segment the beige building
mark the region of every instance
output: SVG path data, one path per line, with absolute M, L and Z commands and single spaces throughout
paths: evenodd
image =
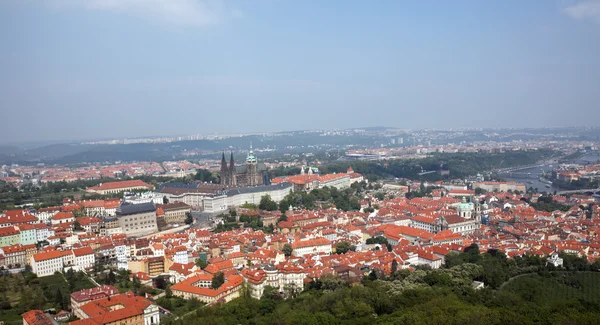
M 119 226 L 127 236 L 138 236 L 153 233 L 158 231 L 155 206 L 151 203 L 143 203 L 141 204 L 123 204 L 117 208 L 116 213 Z
M 510 190 L 513 191 L 517 191 L 526 192 L 527 189 L 525 184 L 522 184 L 514 182 L 477 182 L 473 184 L 473 188 L 479 188 L 489 192 L 505 192 Z
M 157 205 L 157 209 L 162 209 L 166 223 L 175 224 L 180 224 L 184 223 L 187 216 L 187 213 L 191 213 L 191 207 L 185 203 L 181 202 L 176 202 L 167 204 Z
M 111 182 L 106 183 L 102 183 L 97 186 L 91 187 L 86 190 L 87 192 L 101 194 L 121 193 L 122 192 L 136 190 L 153 190 L 153 186 L 144 182 L 140 180 L 129 180 L 125 181 Z

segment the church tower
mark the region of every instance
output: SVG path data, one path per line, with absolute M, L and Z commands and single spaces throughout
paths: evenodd
M 472 218 L 473 207 L 473 203 L 471 202 L 467 203 L 465 196 L 464 198 L 463 196 L 462 201 L 458 206 L 457 208 L 457 212 L 461 218 L 470 219 Z
M 481 203 L 478 198 L 476 200 L 472 195 L 471 197 L 471 202 L 475 203 L 474 204 L 474 208 L 475 220 L 479 223 L 481 223 L 482 210 L 482 206 Z
M 223 185 L 229 185 L 229 179 L 230 179 L 229 175 L 229 171 L 225 157 L 224 152 L 223 152 L 222 156 L 220 174 L 220 184 Z
M 257 167 L 257 160 L 254 154 L 253 149 L 251 144 L 250 146 L 250 150 L 246 159 L 247 170 L 248 176 L 248 184 L 249 186 L 253 186 L 261 184 L 260 177 Z
M 235 186 L 233 187 L 237 186 L 237 176 L 235 164 L 233 154 L 233 152 L 231 152 L 230 161 L 229 173 L 230 175 L 230 184 L 228 185 Z

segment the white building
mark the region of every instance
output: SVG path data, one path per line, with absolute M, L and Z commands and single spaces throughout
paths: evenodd
M 95 257 L 94 252 L 90 246 L 85 247 L 73 250 L 74 262 L 74 269 L 78 271 L 87 269 L 93 267 L 95 263 Z
M 562 267 L 563 265 L 563 258 L 560 258 L 558 254 L 554 253 L 547 259 L 547 261 L 546 265 L 551 264 L 555 267 Z
M 66 253 L 70 255 L 70 252 L 65 252 L 56 250 L 54 251 L 33 254 L 31 262 L 32 271 L 37 274 L 38 277 L 40 277 L 52 275 L 56 272 L 62 272 L 64 264 L 63 257 Z
M 202 204 L 204 212 L 213 212 L 226 211 L 233 207 L 241 206 L 246 203 L 254 204 L 258 205 L 262 197 L 268 194 L 274 202 L 279 202 L 293 190 L 293 185 L 289 183 L 280 183 L 282 184 L 268 185 L 263 185 L 252 187 L 230 189 L 221 191 L 218 191 L 215 195 L 204 196 Z
M 295 256 L 301 256 L 309 254 L 325 254 L 329 255 L 332 251 L 332 244 L 328 239 L 324 238 L 314 238 L 316 239 L 311 239 L 296 241 L 292 244 L 293 252 L 291 253 Z

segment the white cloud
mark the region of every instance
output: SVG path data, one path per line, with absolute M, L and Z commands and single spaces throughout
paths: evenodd
M 46 0 L 52 5 L 62 7 L 66 6 L 73 7 L 82 7 L 91 10 L 100 10 L 145 17 L 165 23 L 178 25 L 195 26 L 206 26 L 218 24 L 229 18 L 238 18 L 243 16 L 241 11 L 236 8 L 231 8 L 226 4 L 225 0 Z
M 600 23 L 600 0 L 585 0 L 569 6 L 563 9 L 564 13 L 574 19 L 581 20 L 591 20 Z

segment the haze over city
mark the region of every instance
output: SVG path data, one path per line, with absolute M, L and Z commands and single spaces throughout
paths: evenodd
M 349 1 L 209 1 L 61 0 L 15 1 L 0 1 L 0 39 L 4 47 L 0 54 L 0 105 L 4 122 L 0 136 L 6 141 L 69 140 L 166 135 L 257 132 L 325 128 L 331 129 L 382 125 L 405 128 L 592 126 L 600 120 L 599 100 L 600 68 L 600 2 L 595 0 L 573 1 L 462 1 L 453 2 Z

